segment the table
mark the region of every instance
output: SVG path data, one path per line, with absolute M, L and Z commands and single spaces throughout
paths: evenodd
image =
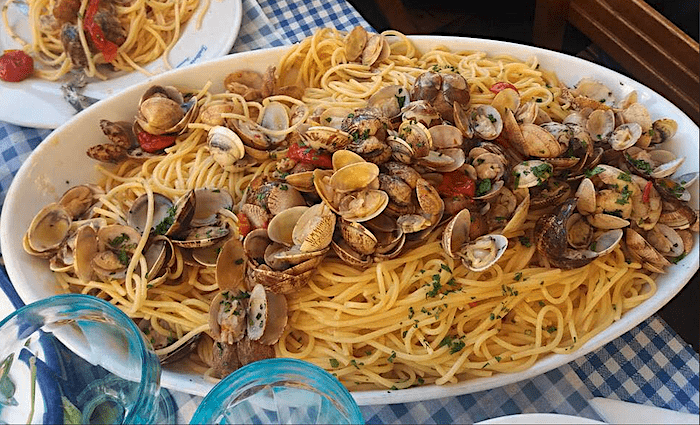
M 579 416 L 601 420 L 586 401 L 594 397 L 608 397 L 698 414 L 700 402 L 698 354 L 670 328 L 664 320 L 654 315 L 629 332 L 598 350 L 568 364 L 532 379 L 495 389 L 460 396 L 413 403 L 361 406 L 366 423 L 470 423 L 500 416 L 522 413 L 555 413 Z M 342 30 L 349 30 L 357 25 L 372 29 L 358 12 L 344 0 L 244 0 L 242 25 L 232 53 L 295 43 L 322 27 L 334 26 Z M 15 174 L 28 155 L 51 131 L 20 127 L 0 121 L 0 206 Z M 178 423 L 187 423 L 202 398 L 171 391 L 178 408 Z M 0 294 L 0 316 L 4 317 L 14 307 Z M 5 272 L 0 270 L 0 280 L 7 280 Z

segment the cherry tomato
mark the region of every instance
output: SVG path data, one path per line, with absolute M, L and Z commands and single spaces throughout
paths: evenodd
M 517 89 L 513 84 L 505 82 L 497 82 L 491 86 L 489 90 L 494 93 L 498 93 L 503 90 L 508 88 L 512 89 L 518 93 L 519 93 Z
M 176 135 L 154 135 L 144 131 L 140 131 L 142 132 L 138 132 L 137 136 L 139 144 L 143 150 L 149 153 L 153 153 L 171 146 L 175 143 Z
M 473 197 L 475 193 L 475 182 L 462 171 L 458 170 L 443 174 L 443 180 L 436 188 L 442 196 L 448 196 L 463 195 L 469 197 Z
M 90 0 L 85 13 L 83 24 L 92 41 L 99 51 L 103 53 L 104 59 L 108 62 L 110 62 L 116 58 L 117 52 L 119 46 L 105 38 L 103 30 L 94 19 L 99 7 L 99 0 Z
M 332 167 L 331 154 L 326 152 L 321 152 L 318 150 L 308 147 L 299 145 L 297 142 L 289 146 L 287 156 L 291 159 L 300 162 L 309 163 L 317 167 L 330 169 Z
M 237 216 L 239 221 L 238 228 L 239 232 L 242 237 L 244 237 L 252 230 L 250 221 L 249 220 L 247 216 L 243 213 L 238 213 Z
M 33 74 L 34 69 L 33 58 L 21 50 L 5 50 L 3 55 L 0 58 L 0 79 L 9 82 L 18 82 L 27 78 Z
M 651 190 L 652 188 L 652 181 L 648 181 L 645 186 L 643 192 L 643 203 L 649 203 Z

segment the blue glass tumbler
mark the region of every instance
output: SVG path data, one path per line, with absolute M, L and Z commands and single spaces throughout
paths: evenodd
M 160 363 L 152 348 L 133 321 L 115 306 L 93 296 L 70 294 L 50 297 L 20 308 L 0 321 L 0 423 L 92 423 L 113 424 L 136 423 L 171 423 L 175 421 L 174 404 L 168 392 L 160 389 Z
M 273 358 L 251 363 L 237 370 L 220 381 L 204 398 L 191 419 L 191 424 L 364 424 L 361 413 L 353 397 L 343 385 L 333 376 L 321 368 L 310 363 L 295 359 Z

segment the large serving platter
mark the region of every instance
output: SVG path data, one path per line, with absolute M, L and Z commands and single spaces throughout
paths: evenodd
M 232 55 L 163 74 L 130 88 L 87 109 L 53 132 L 35 150 L 22 166 L 10 187 L 0 218 L 0 241 L 9 276 L 21 298 L 27 303 L 61 292 L 46 262 L 29 256 L 22 249 L 22 237 L 32 218 L 44 204 L 55 201 L 67 188 L 80 183 L 95 182 L 98 178 L 96 163 L 84 154 L 88 146 L 105 141 L 98 124 L 100 118 L 115 121 L 132 119 L 138 99 L 147 87 L 155 83 L 199 87 L 211 80 L 214 92 L 223 90 L 223 77 L 234 70 L 247 69 L 262 71 L 270 65 L 275 65 L 289 47 L 282 47 Z M 453 50 L 478 50 L 493 54 L 506 53 L 525 60 L 536 54 L 542 68 L 556 71 L 563 83 L 571 86 L 584 77 L 591 77 L 604 83 L 613 90 L 618 99 L 633 90 L 637 91 L 639 99 L 649 110 L 653 118 L 667 117 L 675 119 L 679 125 L 678 134 L 664 147 L 686 157 L 680 173 L 698 171 L 698 127 L 674 105 L 648 88 L 616 72 L 572 56 L 527 46 L 504 42 L 469 38 L 414 36 L 413 40 L 421 52 L 432 46 L 443 45 Z M 409 402 L 451 396 L 485 390 L 531 378 L 565 364 L 598 348 L 634 327 L 657 311 L 679 292 L 698 269 L 698 242 L 696 234 L 693 252 L 658 278 L 658 290 L 651 298 L 627 313 L 621 319 L 593 338 L 577 351 L 566 355 L 551 355 L 541 359 L 526 371 L 475 379 L 452 385 L 439 386 L 433 385 L 394 391 L 384 390 L 353 392 L 359 405 Z M 197 395 L 204 395 L 213 387 L 212 383 L 189 371 L 166 366 L 161 380 L 164 387 Z M 698 209 L 698 192 L 695 186 L 690 204 Z
M 242 0 L 211 0 L 205 12 L 206 2 L 202 0 L 190 19 L 181 29 L 181 35 L 168 55 L 168 62 L 172 68 L 176 69 L 199 63 L 228 54 L 233 46 L 238 34 L 242 19 Z M 10 83 L 0 80 L 0 98 L 6 107 L 0 108 L 0 120 L 28 127 L 54 129 L 70 120 L 77 111 L 64 99 L 61 86 L 67 82 L 65 78 L 55 82 L 32 77 L 17 83 Z M 99 100 L 109 97 L 131 86 L 147 80 L 149 76 L 138 71 L 110 73 L 108 80 L 91 82 L 81 91 L 82 95 Z M 8 8 L 8 25 L 25 40 L 29 41 L 31 33 L 26 14 L 27 4 L 13 3 Z M 0 19 L 0 52 L 9 49 L 21 49 L 20 44 L 11 38 L 5 29 L 5 23 Z M 143 67 L 150 73 L 155 75 L 168 71 L 164 60 L 160 57 Z M 200 28 L 196 25 L 200 15 L 204 11 Z

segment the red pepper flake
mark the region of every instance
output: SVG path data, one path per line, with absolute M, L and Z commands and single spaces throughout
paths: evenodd
M 102 52 L 104 58 L 107 62 L 111 62 L 117 57 L 117 53 L 119 46 L 112 42 L 107 40 L 101 27 L 96 23 L 94 19 L 99 7 L 99 0 L 90 0 L 88 4 L 83 22 L 83 25 L 95 45 L 100 52 Z
M 497 82 L 491 86 L 489 90 L 494 93 L 498 93 L 503 90 L 509 88 L 513 90 L 517 93 L 519 94 L 518 90 L 517 89 L 513 84 L 506 82 Z
M 650 194 L 653 186 L 652 181 L 648 181 L 645 186 L 643 192 L 643 203 L 649 203 L 650 199 Z
M 3 55 L 0 58 L 0 79 L 9 82 L 18 82 L 27 78 L 33 74 L 34 68 L 33 58 L 21 50 L 16 50 L 5 50 Z

